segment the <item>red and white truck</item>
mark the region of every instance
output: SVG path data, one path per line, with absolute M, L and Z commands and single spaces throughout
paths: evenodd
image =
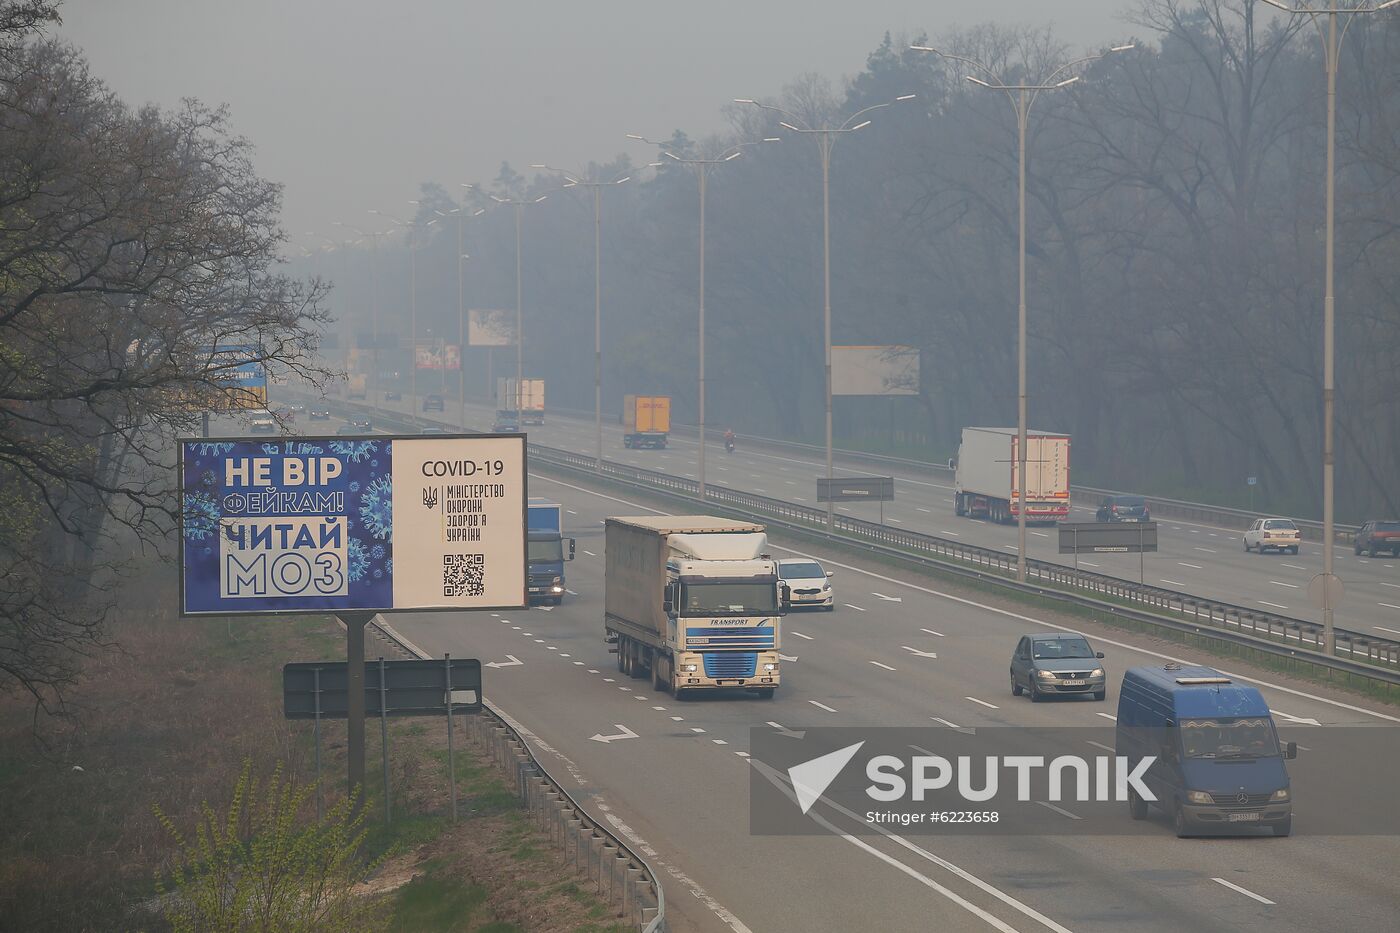
M 983 518 L 1000 523 L 1015 522 L 1018 514 L 1018 432 L 1016 428 L 969 427 L 963 429 L 955 470 L 955 511 L 957 515 Z M 1068 518 L 1070 507 L 1070 436 L 1058 433 L 1029 430 L 1027 435 L 1026 521 L 1055 522 Z

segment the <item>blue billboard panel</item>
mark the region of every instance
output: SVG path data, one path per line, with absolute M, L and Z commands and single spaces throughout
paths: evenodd
M 514 608 L 525 604 L 525 470 L 523 437 L 476 436 L 419 438 L 361 437 L 303 438 L 262 441 L 246 439 L 182 440 L 182 614 L 225 614 L 440 608 Z M 395 502 L 400 534 L 395 536 Z

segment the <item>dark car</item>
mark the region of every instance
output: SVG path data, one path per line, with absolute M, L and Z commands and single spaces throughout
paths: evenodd
M 309 411 L 308 416 L 309 420 L 314 421 L 326 421 L 330 420 L 330 414 L 329 410 L 321 408 L 314 408 Z
M 436 426 L 428 426 L 421 429 L 420 434 L 423 435 L 444 435 L 447 433 L 444 428 Z
M 1108 523 L 1115 522 L 1143 522 L 1150 521 L 1149 506 L 1141 495 L 1110 495 L 1103 498 L 1097 510 L 1096 521 Z
M 1106 673 L 1099 661 L 1104 655 L 1093 650 L 1085 637 L 1077 634 L 1037 634 L 1023 636 L 1016 647 L 1010 666 L 1011 689 L 1014 697 L 1028 691 L 1033 702 L 1039 702 L 1048 696 L 1093 694 L 1095 700 L 1104 701 L 1106 690 Z
M 361 433 L 360 429 L 351 424 L 343 424 L 337 428 L 336 433 L 338 435 L 357 435 Z
M 498 412 L 492 427 L 493 433 L 520 433 L 520 422 L 517 415 L 513 412 Z
M 399 401 L 403 398 L 401 392 L 394 390 L 386 390 L 384 396 L 386 401 Z
M 348 424 L 357 431 L 363 433 L 368 433 L 372 431 L 372 422 L 368 419 L 350 419 Z
M 423 398 L 422 407 L 422 411 L 434 411 L 443 412 L 445 409 L 445 404 L 443 396 L 439 394 L 429 394 Z
M 1400 521 L 1390 520 L 1379 520 L 1365 522 L 1357 532 L 1354 539 L 1354 550 L 1357 555 L 1367 552 L 1370 557 L 1376 557 L 1380 551 L 1388 550 L 1393 557 L 1400 556 Z

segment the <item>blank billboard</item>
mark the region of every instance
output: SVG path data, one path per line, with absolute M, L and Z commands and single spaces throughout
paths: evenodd
M 919 349 L 905 346 L 832 346 L 832 394 L 844 396 L 910 396 L 920 394 Z
M 506 310 L 494 309 L 470 309 L 468 321 L 468 346 L 513 346 L 515 312 Z

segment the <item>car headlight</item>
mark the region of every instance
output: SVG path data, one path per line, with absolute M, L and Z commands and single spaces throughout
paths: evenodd
M 1281 802 L 1290 800 L 1290 793 L 1288 788 L 1280 788 L 1272 793 L 1270 800 L 1273 802 Z
M 697 671 L 697 664 L 684 664 L 681 668 L 683 672 L 689 673 L 693 673 Z
M 777 665 L 773 663 L 765 663 L 763 666 L 763 670 L 766 672 L 770 672 L 777 669 Z
M 1195 804 L 1209 805 L 1214 803 L 1211 794 L 1202 791 L 1190 790 L 1186 795 L 1188 802 Z
M 1037 678 L 1041 679 L 1050 680 L 1055 679 L 1055 673 L 1047 670 L 1037 670 L 1035 673 Z
M 1101 668 L 1096 668 L 1090 672 L 1089 677 L 1094 678 L 1104 677 L 1105 673 L 1104 669 L 1100 667 Z

